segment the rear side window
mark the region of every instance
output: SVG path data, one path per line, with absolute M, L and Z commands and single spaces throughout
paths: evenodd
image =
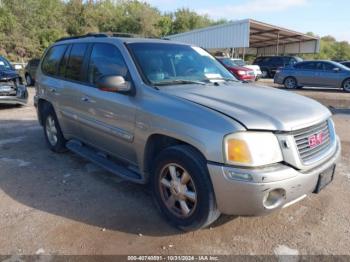
M 282 58 L 278 57 L 274 57 L 268 62 L 271 64 L 275 66 L 284 66 L 284 62 Z
M 330 63 L 322 63 L 323 65 L 323 69 L 326 71 L 331 71 L 335 68 L 338 68 L 336 66 Z
M 308 63 L 304 63 L 302 69 L 313 70 L 317 69 L 316 68 L 316 63 L 314 62 L 306 62 Z
M 124 76 L 122 77 L 126 78 L 128 73 L 127 67 L 121 54 L 119 50 L 114 46 L 110 44 L 98 43 L 93 46 L 93 47 L 89 63 L 88 72 L 88 80 L 90 84 L 95 84 L 98 79 L 104 76 L 113 75 Z
M 42 66 L 42 70 L 45 74 L 52 75 L 56 75 L 57 73 L 57 69 L 60 61 L 67 47 L 66 45 L 60 45 L 56 46 L 53 46 L 47 53 L 43 61 Z
M 87 44 L 73 44 L 72 48 L 71 49 L 69 60 L 66 69 L 65 75 L 67 79 L 69 79 L 79 81 L 83 80 L 82 71 L 83 62 L 85 53 L 87 49 Z

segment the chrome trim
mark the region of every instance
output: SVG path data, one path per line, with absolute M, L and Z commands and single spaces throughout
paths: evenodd
M 320 164 L 328 159 L 333 155 L 336 150 L 337 145 L 336 140 L 336 136 L 334 126 L 332 120 L 328 118 L 327 122 L 329 133 L 329 144 L 328 149 L 323 149 L 320 154 L 316 155 L 315 157 L 308 161 L 304 161 L 301 156 L 296 142 L 294 137 L 296 132 L 297 134 L 299 130 L 294 131 L 280 134 L 276 134 L 279 141 L 283 157 L 285 162 L 291 165 L 300 170 L 307 170 L 311 169 Z M 288 147 L 284 146 L 287 144 L 291 146 Z M 321 124 L 323 122 L 319 122 L 317 125 Z M 316 125 L 311 125 L 310 128 L 311 128 Z

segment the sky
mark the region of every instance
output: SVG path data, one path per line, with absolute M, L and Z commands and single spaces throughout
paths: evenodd
M 211 18 L 216 19 L 225 18 L 229 20 L 236 20 L 249 18 L 305 33 L 310 31 L 320 36 L 331 35 L 340 41 L 346 41 L 350 42 L 350 0 L 256 0 L 163 0 L 144 0 L 162 11 L 173 11 L 184 6 L 201 14 L 208 14 Z

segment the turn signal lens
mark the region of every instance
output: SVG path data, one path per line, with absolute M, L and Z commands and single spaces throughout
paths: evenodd
M 248 164 L 252 162 L 252 159 L 250 154 L 249 149 L 245 141 L 236 139 L 232 139 L 228 140 L 228 146 L 227 150 L 228 156 L 228 160 L 231 161 L 239 163 L 243 163 Z

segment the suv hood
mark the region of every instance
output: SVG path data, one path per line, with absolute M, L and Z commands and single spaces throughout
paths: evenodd
M 303 96 L 269 87 L 258 87 L 253 85 L 236 83 L 231 85 L 221 84 L 220 86 L 206 85 L 190 85 L 182 86 L 180 85 L 162 88 L 161 91 L 193 102 L 219 112 L 230 117 L 244 125 L 247 129 L 256 130 L 289 131 L 295 130 L 309 126 L 327 119 L 331 114 L 328 109 L 316 101 Z

